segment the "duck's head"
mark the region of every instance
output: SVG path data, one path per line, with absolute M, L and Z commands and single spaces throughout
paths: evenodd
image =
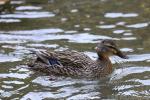
M 107 40 L 103 40 L 99 43 L 98 44 L 95 48 L 96 51 L 99 57 L 107 57 L 111 55 L 116 55 L 122 58 L 127 59 L 128 57 L 120 51 L 117 47 L 117 46 L 113 40 L 109 40 L 105 39 Z

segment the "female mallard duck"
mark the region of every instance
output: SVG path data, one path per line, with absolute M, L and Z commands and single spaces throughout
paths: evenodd
M 103 77 L 106 75 L 110 74 L 112 71 L 112 65 L 110 60 L 109 57 L 110 54 L 113 54 L 125 59 L 128 57 L 125 55 L 118 49 L 117 48 L 116 44 L 111 40 L 102 40 L 95 48 L 96 51 L 98 55 L 98 59 L 95 61 L 83 53 L 80 52 L 67 50 L 63 51 L 54 51 L 50 52 L 46 51 L 32 51 L 35 55 L 36 53 L 37 58 L 29 64 L 27 65 L 33 69 L 38 70 L 39 70 L 46 73 L 58 75 L 76 76 L 83 77 Z

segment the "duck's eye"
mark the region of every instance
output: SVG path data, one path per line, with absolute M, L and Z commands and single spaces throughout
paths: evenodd
M 101 41 L 101 43 L 105 43 L 105 41 Z

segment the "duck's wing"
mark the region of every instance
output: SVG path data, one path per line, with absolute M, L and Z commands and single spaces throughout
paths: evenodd
M 77 68 L 80 67 L 78 68 L 86 67 L 88 63 L 89 64 L 92 60 L 89 58 L 91 57 L 89 57 L 83 53 L 82 53 L 75 51 L 70 50 L 67 50 L 63 51 L 38 51 L 32 52 L 37 55 L 37 59 L 38 63 L 39 61 L 45 64 L 50 65 L 58 65 L 62 66 L 77 67 Z
M 83 53 L 71 50 L 67 50 L 65 51 L 59 52 L 55 52 L 59 55 L 57 57 L 62 64 L 65 65 L 75 67 L 84 68 L 82 67 L 86 68 L 86 66 L 88 66 L 90 62 L 92 62 L 91 58 L 86 55 Z

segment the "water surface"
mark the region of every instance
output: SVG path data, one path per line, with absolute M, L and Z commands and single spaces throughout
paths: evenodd
M 64 99 L 70 100 L 79 99 L 112 99 L 116 100 L 135 99 L 150 99 L 150 39 L 149 35 L 150 29 L 150 20 L 148 16 L 150 15 L 150 1 L 146 0 L 97 0 L 33 0 L 12 0 L 11 4 L 15 6 L 15 13 L 2 13 L 0 16 L 0 83 L 0 99 L 15 100 L 25 100 L 32 99 L 30 100 Z M 25 62 L 33 57 L 29 54 L 29 50 L 43 50 L 47 49 L 54 50 L 60 50 L 71 49 L 83 52 L 88 55 L 93 59 L 96 59 L 97 55 L 93 49 L 97 42 L 98 42 L 102 39 L 112 39 L 116 41 L 122 51 L 129 55 L 129 59 L 124 60 L 115 56 L 110 57 L 114 67 L 113 73 L 104 79 L 79 79 L 68 77 L 58 77 L 53 80 L 48 76 L 43 73 L 39 73 L 28 69 Z

